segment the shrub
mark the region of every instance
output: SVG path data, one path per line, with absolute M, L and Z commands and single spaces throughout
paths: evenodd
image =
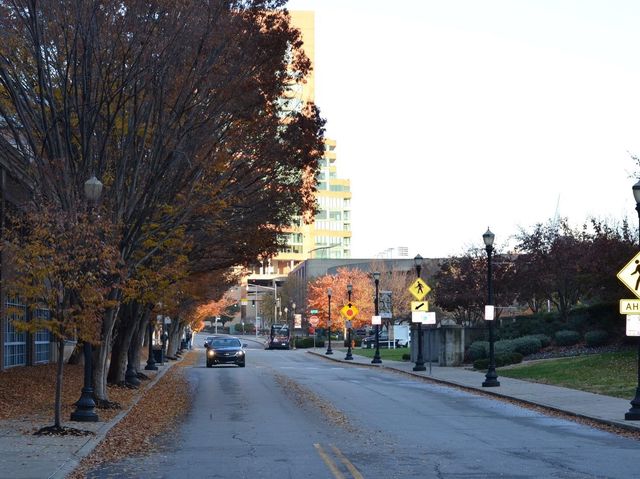
M 585 333 L 584 338 L 587 346 L 594 347 L 603 345 L 607 342 L 609 335 L 606 331 L 602 330 L 593 330 Z
M 488 370 L 489 360 L 488 358 L 480 358 L 482 359 L 478 359 L 473 362 L 473 368 L 477 370 Z
M 477 370 L 488 370 L 489 360 L 488 358 L 480 358 L 482 359 L 478 359 L 473 362 L 473 368 Z
M 405 352 L 402 356 L 402 360 L 405 361 L 410 361 L 411 357 L 410 358 L 410 354 L 406 353 Z
M 304 349 L 307 348 L 311 348 L 314 346 L 314 342 L 313 337 L 306 337 L 302 338 L 296 338 L 295 343 L 296 348 Z M 324 347 L 324 339 L 316 339 L 315 343 L 316 347 Z
M 494 342 L 495 354 L 497 355 L 506 353 L 510 353 L 515 351 L 515 345 L 513 340 L 502 340 Z
M 301 349 L 313 347 L 313 338 L 296 338 L 295 343 L 295 347 Z
M 566 330 L 562 330 L 555 333 L 555 341 L 557 345 L 562 346 L 568 346 L 576 344 L 580 341 L 580 334 L 575 331 Z
M 541 344 L 541 348 L 545 348 L 551 344 L 551 339 L 548 335 L 544 334 L 536 334 L 532 336 L 540 340 Z
M 496 367 L 507 366 L 505 365 L 516 364 L 522 362 L 523 356 L 522 354 L 515 352 L 507 353 L 500 354 L 495 356 Z M 489 363 L 489 358 L 482 358 L 474 361 L 473 365 L 474 369 L 483 370 L 488 369 Z
M 353 342 L 353 346 L 355 347 L 359 347 L 360 346 L 362 342 L 362 338 L 356 336 L 352 334 L 351 338 Z M 344 347 L 348 347 L 348 340 L 346 337 L 343 342 L 344 346 Z
M 524 336 L 519 338 L 512 340 L 514 347 L 514 351 L 519 353 L 525 356 L 538 352 L 542 347 L 542 343 L 540 339 L 535 336 Z
M 474 361 L 478 359 L 486 358 L 488 356 L 489 348 L 489 341 L 475 341 L 470 345 L 467 353 L 470 360 Z
M 496 356 L 496 366 L 505 366 L 507 365 L 521 363 L 523 359 L 523 354 L 516 352 L 507 353 Z

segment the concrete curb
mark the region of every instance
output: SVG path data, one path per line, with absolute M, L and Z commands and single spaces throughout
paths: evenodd
M 126 417 L 131 410 L 136 406 L 143 396 L 149 392 L 153 387 L 166 373 L 175 363 L 180 362 L 182 358 L 176 361 L 166 361 L 165 364 L 168 367 L 160 366 L 164 369 L 159 369 L 157 374 L 148 384 L 143 392 L 126 409 L 122 411 L 115 417 L 105 424 L 77 450 L 73 454 L 68 460 L 64 463 L 52 474 L 47 479 L 63 479 L 77 468 L 82 459 L 90 454 L 104 439 L 110 430 Z
M 384 364 L 371 364 L 336 358 L 320 353 L 313 351 L 306 351 L 310 354 L 335 362 L 362 367 L 378 368 L 439 384 L 453 387 L 477 394 L 495 397 L 523 404 L 540 408 L 579 419 L 587 420 L 605 426 L 617 428 L 636 433 L 640 431 L 640 424 L 629 423 L 620 421 L 613 421 L 579 413 L 542 402 L 528 400 L 501 393 L 487 388 L 475 387 L 455 381 L 420 374 Z

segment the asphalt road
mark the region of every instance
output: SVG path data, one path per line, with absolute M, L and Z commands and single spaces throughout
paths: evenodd
M 175 436 L 164 438 L 162 451 L 143 458 L 133 458 L 95 470 L 89 477 L 98 478 L 124 477 L 243 478 L 327 478 L 331 479 L 414 478 L 640 478 L 638 463 L 640 443 L 578 424 L 487 398 L 376 369 L 338 364 L 299 351 L 267 351 L 245 339 L 249 347 L 246 369 L 229 366 L 205 369 L 203 351 L 199 365 L 187 371 L 195 393 L 193 408 Z

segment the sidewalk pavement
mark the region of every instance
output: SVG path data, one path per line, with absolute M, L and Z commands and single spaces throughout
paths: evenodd
M 640 433 L 640 421 L 625 421 L 624 416 L 631 406 L 628 400 L 565 388 L 504 377 L 499 377 L 500 387 L 481 387 L 486 373 L 463 367 L 441 367 L 434 364 L 429 375 L 429 363 L 425 364 L 426 372 L 413 372 L 414 363 L 387 360 L 383 360 L 382 364 L 371 364 L 371 358 L 357 355 L 357 348 L 353 354 L 353 360 L 344 360 L 345 350 L 334 350 L 334 354 L 329 356 L 317 351 L 308 351 L 310 353 L 333 361 L 361 366 L 378 367 L 428 379 L 441 384 L 455 386 L 550 409 L 569 415 Z
M 64 417 L 61 425 L 93 432 L 91 436 L 34 436 L 34 431 L 51 423 L 51 419 L 9 420 L 0 421 L 0 478 L 23 479 L 63 479 L 74 470 L 82 459 L 90 453 L 105 437 L 109 430 L 125 417 L 142 396 L 141 394 L 131 405 L 109 421 L 85 422 L 76 422 Z M 169 361 L 159 366 L 157 373 L 145 371 L 152 379 L 146 387 L 151 389 L 176 361 Z

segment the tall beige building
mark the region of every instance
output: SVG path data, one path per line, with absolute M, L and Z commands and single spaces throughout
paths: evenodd
M 276 279 L 284 279 L 295 266 L 306 259 L 317 258 L 351 258 L 351 201 L 350 180 L 338 178 L 336 147 L 336 141 L 328 139 L 325 142 L 325 151 L 319 166 L 317 199 L 319 210 L 311 224 L 303 224 L 300 219 L 283 234 L 286 244 L 275 257 L 265 261 L 253 271 L 249 278 L 250 282 L 257 280 L 265 284 Z M 289 93 L 283 100 L 283 108 L 287 110 L 302 109 L 306 103 L 315 101 L 315 16 L 313 11 L 292 11 L 291 15 L 294 25 L 301 30 L 306 54 L 310 59 L 314 68 L 304 83 L 298 83 L 291 86 Z

